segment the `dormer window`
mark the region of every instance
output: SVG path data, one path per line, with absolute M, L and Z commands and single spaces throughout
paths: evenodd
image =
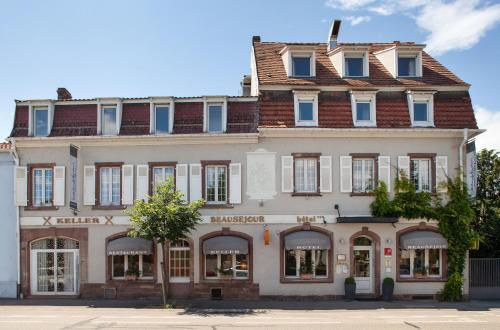
M 104 135 L 115 135 L 117 134 L 116 115 L 116 107 L 114 106 L 103 106 L 101 112 L 101 134 Z
M 314 47 L 306 45 L 288 45 L 280 51 L 287 76 L 300 78 L 315 77 L 315 52 Z
M 223 133 L 226 131 L 227 115 L 227 102 L 226 98 L 222 97 L 216 97 L 214 98 L 207 98 L 204 103 L 204 132 L 213 133 Z
M 311 75 L 311 56 L 306 54 L 304 55 L 292 55 L 292 75 L 296 77 L 310 77 Z
M 407 91 L 408 103 L 408 107 L 409 109 L 411 122 L 413 127 L 434 127 L 434 121 L 433 96 L 434 92 L 417 92 Z
M 299 127 L 302 126 L 318 126 L 318 91 L 294 91 L 295 122 L 295 126 Z
M 166 134 L 170 132 L 169 127 L 170 127 L 169 118 L 169 112 L 170 110 L 168 105 L 156 105 L 155 108 L 155 132 L 158 134 Z
M 353 119 L 354 126 L 359 127 L 376 127 L 376 92 L 368 91 L 351 91 L 351 103 Z
M 368 77 L 368 57 L 367 53 L 344 53 L 344 77 Z
M 401 77 L 413 77 L 417 76 L 417 56 L 415 55 L 400 55 L 402 54 L 398 55 L 398 76 Z
M 33 135 L 36 136 L 47 136 L 49 133 L 49 128 L 48 130 L 49 124 L 48 122 L 49 118 L 49 112 L 48 107 L 35 107 L 33 108 L 34 120 L 34 130 Z
M 109 136 L 116 135 L 120 133 L 121 120 L 122 110 L 122 104 L 120 99 L 113 99 L 110 98 L 106 99 L 99 99 L 97 106 L 97 134 Z M 104 104 L 100 103 L 104 100 L 107 102 Z

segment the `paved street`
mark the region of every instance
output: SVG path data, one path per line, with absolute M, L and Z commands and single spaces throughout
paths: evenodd
M 237 327 L 248 329 L 260 328 L 279 329 L 413 329 L 500 329 L 500 302 L 475 302 L 455 304 L 443 304 L 436 302 L 399 302 L 385 303 L 381 302 L 305 301 L 283 302 L 191 302 L 183 308 L 161 310 L 153 303 L 145 301 L 127 302 L 98 302 L 74 300 L 70 301 L 0 301 L 0 329 L 127 329 L 195 329 L 200 330 L 231 329 Z M 311 310 L 304 310 L 305 306 L 310 306 Z

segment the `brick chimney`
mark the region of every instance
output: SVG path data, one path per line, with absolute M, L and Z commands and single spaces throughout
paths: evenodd
M 70 92 L 65 88 L 63 87 L 61 87 L 57 89 L 58 100 L 68 100 L 72 99 L 72 96 Z
M 257 43 L 261 42 L 261 37 L 259 36 L 253 36 L 252 39 L 252 43 Z

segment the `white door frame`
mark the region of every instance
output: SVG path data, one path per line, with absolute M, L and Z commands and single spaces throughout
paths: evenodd
M 30 289 L 32 295 L 73 295 L 78 294 L 79 290 L 79 249 L 32 249 L 30 252 Z M 54 276 L 57 277 L 57 253 L 64 253 L 66 252 L 71 252 L 74 254 L 73 263 L 74 276 L 73 279 L 74 291 L 70 292 L 57 292 L 57 282 L 54 288 L 54 292 L 40 292 L 36 290 L 37 286 L 37 253 L 54 253 Z
M 355 258 L 355 251 L 369 251 L 369 264 L 370 276 L 369 278 L 365 277 L 355 277 L 355 269 L 353 269 L 353 275 L 356 282 L 357 283 L 356 288 L 356 293 L 364 294 L 365 293 L 369 294 L 374 292 L 374 279 L 375 275 L 374 268 L 374 250 L 373 240 L 370 238 L 372 242 L 372 246 L 353 246 L 353 258 Z M 360 285 L 361 283 L 365 284 L 367 281 L 370 288 L 366 289 L 360 289 Z M 354 267 L 355 261 L 353 260 L 352 264 Z

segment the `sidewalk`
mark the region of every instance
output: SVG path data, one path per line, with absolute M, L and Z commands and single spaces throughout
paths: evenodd
M 390 302 L 378 301 L 369 301 L 319 300 L 286 300 L 282 301 L 276 300 L 176 300 L 172 299 L 168 301 L 172 309 L 184 311 L 186 313 L 250 313 L 268 310 L 358 310 L 397 309 L 449 309 L 471 311 L 487 310 L 491 308 L 500 308 L 500 301 L 475 301 L 451 303 L 439 302 L 434 300 L 414 301 L 394 301 Z M 161 299 L 126 300 L 95 300 L 73 299 L 27 299 L 21 300 L 1 299 L 0 306 L 79 306 L 91 308 L 122 308 L 145 309 L 160 309 L 162 304 Z

